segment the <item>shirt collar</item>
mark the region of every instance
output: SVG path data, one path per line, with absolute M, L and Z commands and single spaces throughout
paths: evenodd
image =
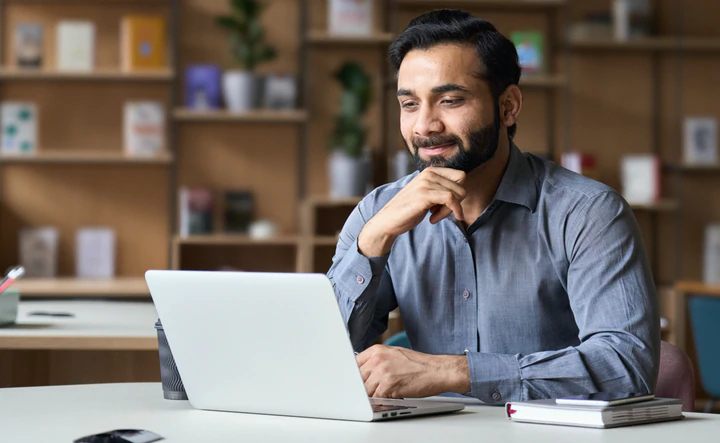
M 534 212 L 536 207 L 537 199 L 537 189 L 535 177 L 535 173 L 530 166 L 527 159 L 520 151 L 515 144 L 511 142 L 510 148 L 508 165 L 495 195 L 494 200 L 507 202 L 524 206 Z

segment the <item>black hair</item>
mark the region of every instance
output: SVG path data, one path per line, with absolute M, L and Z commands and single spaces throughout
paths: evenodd
M 499 106 L 498 101 L 501 94 L 511 85 L 519 83 L 521 72 L 516 49 L 513 43 L 499 32 L 491 23 L 473 16 L 465 11 L 449 9 L 442 9 L 425 13 L 412 20 L 405 29 L 390 46 L 389 53 L 390 62 L 397 72 L 405 56 L 413 49 L 428 49 L 436 45 L 445 43 L 466 44 L 474 46 L 477 54 L 483 66 L 483 72 L 479 72 L 477 76 L 488 82 L 496 107 L 496 113 Z M 516 123 L 508 128 L 508 135 L 511 140 L 516 133 Z

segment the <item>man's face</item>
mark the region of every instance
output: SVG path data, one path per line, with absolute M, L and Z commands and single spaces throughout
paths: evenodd
M 406 145 L 413 155 L 417 169 L 422 170 L 428 166 L 447 167 L 469 172 L 493 157 L 498 146 L 500 123 L 499 111 L 488 86 L 478 75 L 483 69 L 473 47 L 468 45 L 440 44 L 425 50 L 412 50 L 404 58 L 398 73 L 398 98 L 401 108 L 401 133 Z

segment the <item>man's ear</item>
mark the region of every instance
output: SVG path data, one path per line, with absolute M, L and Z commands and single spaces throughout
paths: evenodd
M 504 126 L 509 127 L 516 123 L 522 108 L 523 97 L 518 85 L 510 85 L 501 95 L 499 104 L 500 110 L 500 119 Z

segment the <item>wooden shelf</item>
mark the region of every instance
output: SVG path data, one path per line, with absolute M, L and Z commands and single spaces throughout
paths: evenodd
M 12 287 L 20 292 L 21 297 L 95 297 L 103 296 L 124 297 L 148 297 L 150 294 L 144 278 L 140 277 L 119 277 L 108 280 L 99 280 L 81 279 L 70 277 L 58 278 L 27 278 L 18 280 Z
M 703 282 L 697 281 L 678 281 L 675 285 L 675 291 L 690 295 L 720 296 L 720 284 L 714 285 L 707 284 Z
M 336 246 L 338 242 L 338 236 L 317 236 L 312 238 L 311 243 L 315 246 Z
M 172 156 L 166 152 L 160 155 L 153 157 L 132 157 L 120 152 L 68 151 L 58 151 L 57 152 L 47 151 L 41 151 L 34 155 L 0 155 L 0 164 L 162 164 L 160 165 L 170 164 L 173 160 Z
M 684 172 L 720 172 L 720 165 L 699 165 L 681 164 L 676 168 Z
M 174 77 L 173 73 L 170 69 L 156 71 L 134 72 L 125 72 L 118 70 L 113 70 L 107 69 L 88 72 L 71 72 L 48 70 L 42 69 L 38 70 L 28 69 L 22 69 L 11 67 L 4 67 L 0 69 L 0 80 L 41 80 L 45 81 L 54 80 L 106 81 L 171 81 Z
M 180 108 L 173 111 L 174 119 L 181 121 L 204 122 L 226 122 L 271 123 L 299 123 L 304 122 L 307 118 L 307 113 L 302 110 L 267 110 L 261 109 L 242 113 L 223 110 L 200 111 L 184 108 Z
M 665 212 L 674 211 L 678 209 L 678 205 L 676 201 L 672 200 L 662 200 L 656 203 L 650 204 L 630 204 L 630 207 L 634 210 L 640 211 L 657 212 Z
M 296 246 L 301 240 L 296 236 L 281 236 L 264 239 L 253 239 L 246 235 L 213 234 L 211 235 L 194 235 L 185 237 L 181 236 L 176 236 L 174 240 L 176 244 L 183 245 L 231 245 L 240 246 L 249 245 L 272 246 Z
M 356 206 L 360 202 L 362 198 L 358 197 L 335 199 L 330 197 L 324 196 L 314 196 L 307 199 L 305 203 L 313 206 L 320 207 L 327 207 L 350 206 Z
M 567 81 L 565 77 L 553 75 L 535 75 L 533 76 L 529 75 L 525 77 L 521 77 L 519 84 L 519 88 L 557 88 L 567 86 Z
M 366 36 L 344 35 L 339 35 L 331 34 L 327 31 L 313 30 L 308 33 L 306 38 L 309 43 L 320 45 L 388 45 L 394 40 L 395 36 L 390 33 L 375 33 Z
M 686 51 L 720 51 L 720 38 L 690 38 L 668 37 L 651 37 L 645 38 L 632 39 L 627 41 L 619 41 L 611 39 L 574 39 L 567 42 L 571 48 L 579 50 L 624 51 L 673 51 L 677 50 Z
M 396 0 L 396 3 L 401 6 L 414 6 L 423 7 L 430 6 L 457 7 L 490 9 L 501 10 L 523 10 L 546 9 L 558 8 L 567 4 L 567 0 Z

